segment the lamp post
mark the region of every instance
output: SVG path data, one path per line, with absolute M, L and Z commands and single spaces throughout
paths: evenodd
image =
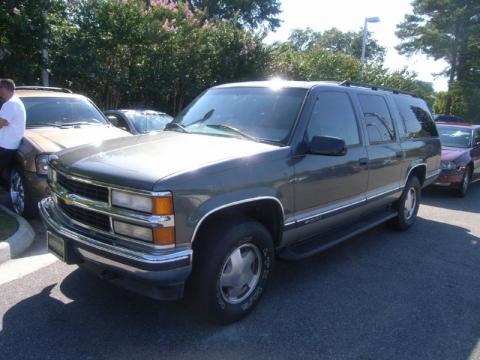
M 361 62 L 360 77 L 363 78 L 364 67 L 365 59 L 365 52 L 367 36 L 368 33 L 367 28 L 367 24 L 370 23 L 376 23 L 380 22 L 380 18 L 378 17 L 366 17 L 365 19 L 363 32 L 362 49 L 361 58 Z

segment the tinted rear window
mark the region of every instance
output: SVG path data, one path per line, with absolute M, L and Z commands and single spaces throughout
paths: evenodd
M 406 136 L 408 138 L 420 138 L 437 137 L 438 133 L 436 127 L 429 110 L 424 100 L 405 95 L 394 94 L 393 97 L 398 109 L 405 128 Z
M 369 137 L 370 144 L 381 143 L 394 141 L 395 137 L 395 132 L 389 110 L 385 101 L 384 97 L 379 95 L 359 94 L 358 97 L 364 116 L 366 124 L 368 139 Z

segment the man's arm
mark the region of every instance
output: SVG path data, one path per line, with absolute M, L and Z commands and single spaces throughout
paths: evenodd
M 2 128 L 9 125 L 9 122 L 5 119 L 0 117 L 0 128 Z
M 10 103 L 7 102 L 1 107 L 0 112 L 0 128 L 2 128 L 9 125 L 9 124 L 13 117 L 13 108 Z

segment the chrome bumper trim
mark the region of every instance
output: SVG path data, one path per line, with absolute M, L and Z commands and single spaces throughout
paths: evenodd
M 167 252 L 160 255 L 143 253 L 124 248 L 119 247 L 101 242 L 87 236 L 75 232 L 69 229 L 64 227 L 62 223 L 57 222 L 50 213 L 54 204 L 53 200 L 49 197 L 42 200 L 39 204 L 39 211 L 42 219 L 47 226 L 54 230 L 54 232 L 73 241 L 122 258 L 132 260 L 146 264 L 161 264 L 184 260 L 189 260 L 191 263 L 192 253 L 192 249 L 184 249 Z

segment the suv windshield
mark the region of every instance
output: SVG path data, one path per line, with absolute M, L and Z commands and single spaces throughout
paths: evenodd
M 132 123 L 136 130 L 140 133 L 145 133 L 153 131 L 158 131 L 163 130 L 168 123 L 174 119 L 166 114 L 154 112 L 148 111 L 150 112 L 134 111 L 129 111 L 125 113 L 125 114 Z
M 26 117 L 27 127 L 43 125 L 65 126 L 77 124 L 107 124 L 104 117 L 87 99 L 68 97 L 21 97 L 26 109 Z
M 442 146 L 462 148 L 467 148 L 471 147 L 472 131 L 466 128 L 449 126 L 437 126 L 441 138 Z
M 296 120 L 306 94 L 308 90 L 297 88 L 288 88 L 276 89 L 264 87 L 255 88 L 238 87 L 236 88 L 219 88 L 209 90 L 192 102 L 185 110 L 181 112 L 167 128 L 172 130 L 179 131 L 246 138 L 261 141 L 280 143 L 286 142 Z

